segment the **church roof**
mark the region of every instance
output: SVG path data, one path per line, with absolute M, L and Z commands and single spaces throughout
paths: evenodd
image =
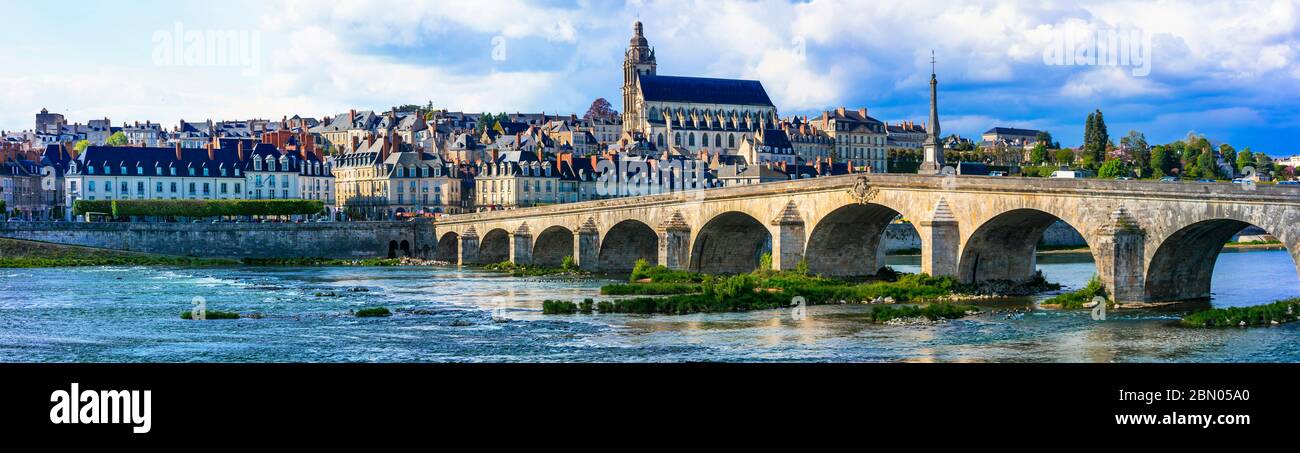
M 691 77 L 648 75 L 639 75 L 639 82 L 642 94 L 646 101 L 699 103 L 764 106 L 775 107 L 760 81 L 750 80 L 722 79 Z

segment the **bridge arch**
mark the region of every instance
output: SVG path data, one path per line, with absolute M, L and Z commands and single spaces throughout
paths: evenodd
M 458 264 L 459 257 L 460 235 L 455 232 L 446 232 L 440 237 L 435 250 L 433 260 L 440 261 L 452 264 Z
M 1037 273 L 1036 253 L 1038 244 L 1046 230 L 1058 221 L 1064 222 L 1080 233 L 1091 251 L 1092 245 L 1085 231 L 1055 214 L 1032 208 L 1016 208 L 997 214 L 981 223 L 967 238 L 962 247 L 958 267 L 958 276 L 961 281 L 969 283 L 996 280 L 1023 282 L 1031 280 Z
M 555 225 L 547 228 L 537 235 L 533 245 L 532 256 L 533 263 L 541 266 L 554 267 L 560 266 L 565 257 L 571 257 L 574 252 L 574 232 L 563 226 Z
M 495 228 L 485 233 L 480 241 L 479 260 L 481 264 L 489 264 L 503 262 L 509 260 L 509 249 L 510 236 L 505 229 Z
M 1161 239 L 1148 262 L 1145 274 L 1144 299 L 1153 302 L 1206 300 L 1212 296 L 1213 276 L 1215 266 L 1224 247 L 1235 236 L 1251 227 L 1258 228 L 1268 235 L 1275 236 L 1291 257 L 1293 266 L 1300 262 L 1297 256 L 1297 248 L 1283 236 L 1279 236 L 1277 232 L 1285 230 L 1274 225 L 1270 228 L 1252 223 L 1240 218 L 1213 218 L 1199 220 L 1186 225 Z
M 690 270 L 698 272 L 717 274 L 737 274 L 753 271 L 758 267 L 761 255 L 772 251 L 772 237 L 767 227 L 761 222 L 750 215 L 739 211 L 727 211 L 713 217 L 701 227 L 692 242 L 690 257 Z
M 900 216 L 899 212 L 883 205 L 870 203 L 866 204 L 853 203 L 838 208 L 821 218 L 812 229 L 804 255 L 810 273 L 831 276 L 867 276 L 876 274 L 884 265 L 884 249 L 880 243 L 890 223 Z
M 652 264 L 658 264 L 658 255 L 659 239 L 657 233 L 648 225 L 640 220 L 628 219 L 617 223 L 606 231 L 601 240 L 598 253 L 597 261 L 599 269 L 612 272 L 619 272 L 632 270 L 637 260 L 643 259 Z

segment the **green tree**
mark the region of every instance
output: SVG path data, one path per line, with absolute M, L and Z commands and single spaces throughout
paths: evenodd
M 1175 174 L 1174 169 L 1177 168 L 1176 159 L 1165 145 L 1158 145 L 1151 148 L 1151 156 L 1149 161 L 1149 165 L 1151 170 L 1151 177 L 1156 178 L 1160 178 Z
M 1235 169 L 1237 151 L 1227 143 L 1220 145 L 1219 149 L 1219 153 L 1224 162 Z M 1226 175 L 1229 176 L 1236 176 L 1235 175 Z
M 1256 158 L 1255 163 L 1256 172 L 1261 175 L 1268 175 L 1276 169 L 1273 161 L 1269 155 L 1262 153 L 1255 153 Z
M 89 145 L 89 140 L 80 140 L 75 143 L 73 148 L 76 152 L 79 155 L 84 152 Z
M 1129 172 L 1124 162 L 1119 159 L 1110 159 L 1103 163 L 1098 170 L 1098 176 L 1101 178 L 1111 179 L 1122 176 L 1128 176 Z
M 1047 150 L 1047 145 L 1043 142 L 1039 141 L 1032 149 L 1030 155 L 1030 163 L 1034 165 L 1041 165 L 1047 162 L 1049 158 Z
M 111 146 L 124 146 L 128 144 L 128 139 L 122 131 L 118 131 L 111 135 L 106 141 L 106 145 Z
M 1237 153 L 1235 165 L 1237 171 L 1242 172 L 1245 167 L 1254 166 L 1256 160 L 1249 147 L 1247 147 Z
M 1219 168 L 1214 157 L 1214 151 L 1207 147 L 1202 149 L 1196 161 L 1200 177 L 1210 179 L 1220 179 Z
M 1075 154 L 1073 150 L 1068 148 L 1063 148 L 1056 151 L 1054 156 L 1057 164 L 1062 165 L 1070 165 L 1074 162 Z
M 1036 142 L 1042 144 L 1046 147 L 1053 147 L 1053 139 L 1051 133 L 1047 131 L 1039 131 L 1036 137 Z
M 1106 147 L 1110 141 L 1102 112 L 1099 109 L 1089 115 L 1085 126 L 1084 143 L 1080 150 L 1082 165 L 1086 168 L 1095 170 L 1104 162 Z

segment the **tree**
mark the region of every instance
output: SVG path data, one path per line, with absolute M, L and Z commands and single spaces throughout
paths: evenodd
M 618 116 L 618 112 L 614 110 L 612 104 L 603 97 L 593 101 L 588 110 L 583 117 L 586 120 L 601 119 L 613 119 Z
M 1274 163 L 1270 156 L 1262 152 L 1254 154 L 1256 158 L 1255 165 L 1257 174 L 1263 175 L 1267 175 L 1274 171 Z
M 106 145 L 111 146 L 124 146 L 128 144 L 128 138 L 122 131 L 118 131 L 111 135 L 106 141 Z
M 1042 144 L 1046 147 L 1052 147 L 1053 141 L 1051 133 L 1047 131 L 1039 131 L 1036 137 L 1036 142 Z
M 1236 150 L 1227 143 L 1220 145 L 1219 149 L 1219 153 L 1223 160 L 1225 162 L 1231 167 L 1235 169 L 1236 163 Z M 1235 175 L 1228 175 L 1230 176 L 1236 176 Z
M 1135 130 L 1130 130 L 1128 134 L 1120 140 L 1122 147 L 1126 150 L 1129 157 L 1129 162 L 1137 173 L 1139 178 L 1152 174 L 1152 154 L 1151 149 L 1146 140 L 1144 134 Z
M 1105 124 L 1102 112 L 1099 109 L 1089 115 L 1085 126 L 1084 143 L 1080 150 L 1082 163 L 1084 167 L 1095 170 L 1105 159 L 1106 146 L 1110 141 Z
M 1214 151 L 1210 148 L 1205 146 L 1201 151 L 1197 158 L 1196 163 L 1201 177 L 1209 179 L 1220 179 L 1219 168 L 1214 157 Z
M 1049 158 L 1047 150 L 1047 145 L 1043 142 L 1039 141 L 1032 149 L 1030 155 L 1030 164 L 1035 165 L 1041 165 L 1047 162 Z
M 1178 168 L 1177 161 L 1177 157 L 1173 155 L 1167 146 L 1163 145 L 1158 145 L 1151 148 L 1151 156 L 1149 162 L 1152 178 L 1160 178 L 1178 173 L 1174 170 Z
M 1105 178 L 1110 179 L 1122 176 L 1128 176 L 1129 172 L 1124 162 L 1119 159 L 1110 159 L 1101 165 L 1098 171 L 1098 176 L 1101 178 Z
M 1237 153 L 1235 165 L 1237 172 L 1243 172 L 1245 167 L 1253 167 L 1256 160 L 1249 147 L 1247 147 Z
M 1075 155 L 1074 151 L 1068 148 L 1063 148 L 1055 151 L 1055 160 L 1058 164 L 1063 165 L 1071 165 L 1075 159 Z
M 75 153 L 79 155 L 84 152 L 89 145 L 89 140 L 80 140 L 75 143 L 73 149 L 77 152 Z

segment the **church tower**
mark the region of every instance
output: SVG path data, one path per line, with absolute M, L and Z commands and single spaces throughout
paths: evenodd
M 934 67 L 935 62 L 932 51 L 932 71 L 930 85 L 930 95 L 931 93 L 928 130 L 926 139 L 924 143 L 924 159 L 919 168 L 918 173 L 923 174 L 939 174 L 945 164 L 942 145 L 940 143 L 940 128 L 937 107 L 937 80 Z
M 639 110 L 636 106 L 638 76 L 643 74 L 655 76 L 657 67 L 653 48 L 652 50 L 643 34 L 642 23 L 638 20 L 634 25 L 634 35 L 625 54 L 624 68 L 624 83 L 622 88 L 623 100 L 623 127 L 625 131 L 634 131 L 638 129 L 641 119 Z

